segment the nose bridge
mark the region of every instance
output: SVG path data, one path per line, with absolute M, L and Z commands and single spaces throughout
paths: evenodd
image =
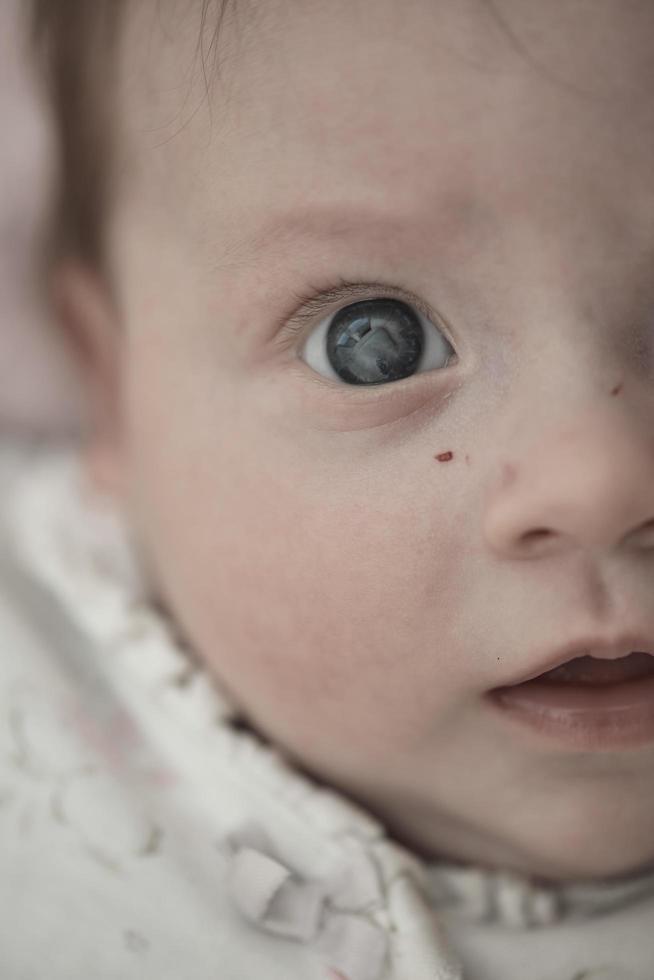
M 483 525 L 487 542 L 495 552 L 516 557 L 531 557 L 545 550 L 572 548 L 595 552 L 614 549 L 638 532 L 637 540 L 654 544 L 654 399 L 643 397 L 616 382 L 615 387 L 606 386 L 583 397 L 534 397 L 509 424 L 511 431 L 502 443 L 511 447 L 497 463 L 486 501 Z

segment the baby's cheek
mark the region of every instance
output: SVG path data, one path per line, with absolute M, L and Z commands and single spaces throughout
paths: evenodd
M 232 606 L 233 650 L 240 646 L 240 655 L 227 665 L 246 703 L 250 702 L 257 717 L 287 743 L 321 746 L 328 738 L 341 745 L 357 744 L 362 752 L 383 754 L 391 742 L 407 747 L 420 741 L 450 693 L 436 662 L 445 644 L 446 615 L 433 608 L 433 595 L 423 584 L 426 575 L 433 584 L 433 555 L 424 554 L 432 569 L 424 567 L 402 528 L 391 533 L 388 523 L 369 509 L 366 524 L 343 518 L 340 506 L 326 505 L 303 514 L 301 532 L 263 560 L 260 569 L 267 565 L 271 573 L 260 576 L 251 591 L 242 577 L 236 600 L 240 608 Z M 249 604 L 246 596 L 257 596 L 255 607 Z M 432 633 L 437 622 L 438 643 Z M 282 559 L 275 565 L 274 554 Z
M 235 395 L 212 413 L 213 423 L 186 418 L 186 428 L 176 425 L 162 441 L 143 422 L 154 411 L 151 402 L 142 406 L 133 457 L 138 460 L 139 506 L 165 598 L 195 648 L 235 698 L 272 736 L 290 745 L 359 745 L 363 753 L 383 752 L 390 738 L 405 746 L 419 741 L 450 693 L 435 668 L 438 652 L 447 649 L 453 605 L 442 595 L 442 583 L 456 581 L 457 559 L 446 534 L 451 521 L 435 527 L 419 480 L 406 478 L 404 490 L 388 478 L 376 454 L 367 461 L 339 444 L 324 453 L 282 433 L 265 430 L 248 397 Z M 204 401 L 187 398 L 185 412 Z M 244 406 L 235 422 L 233 404 Z
M 332 743 L 377 742 L 382 731 L 400 729 L 406 704 L 415 703 L 400 654 L 392 666 L 391 647 L 400 641 L 397 621 L 379 581 L 380 571 L 344 550 L 348 535 L 323 538 L 319 551 L 306 533 L 288 536 L 276 531 L 240 533 L 230 521 L 213 548 L 200 536 L 169 543 L 178 557 L 183 546 L 188 549 L 176 563 L 169 579 L 170 595 L 193 632 L 196 647 L 254 720 L 279 741 L 317 751 Z M 217 567 L 211 553 L 224 556 Z

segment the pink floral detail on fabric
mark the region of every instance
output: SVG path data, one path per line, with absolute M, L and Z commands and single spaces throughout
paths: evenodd
M 129 770 L 138 774 L 143 782 L 164 789 L 175 786 L 178 782 L 178 776 L 172 769 L 154 766 L 140 754 L 144 746 L 139 730 L 133 720 L 123 712 L 118 711 L 109 713 L 107 717 L 98 719 L 89 713 L 86 706 L 76 701 L 68 708 L 63 711 L 64 721 L 74 729 L 82 740 L 105 761 L 110 772 L 119 775 Z
M 342 974 L 334 970 L 329 970 L 328 975 L 328 980 L 347 980 L 349 979 Z

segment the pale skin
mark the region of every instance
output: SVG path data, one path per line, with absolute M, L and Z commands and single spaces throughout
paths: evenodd
M 476 0 L 361 0 L 244 5 L 238 31 L 227 21 L 221 41 L 227 58 L 207 102 L 199 69 L 190 81 L 198 27 L 188 3 L 165 3 L 163 22 L 143 0 L 125 29 L 118 110 L 122 168 L 108 233 L 112 289 L 79 263 L 62 266 L 58 288 L 64 319 L 84 341 L 97 418 L 87 454 L 94 481 L 119 497 L 138 533 L 158 590 L 198 652 L 256 728 L 310 773 L 362 803 L 386 823 L 390 833 L 428 857 L 442 856 L 559 879 L 620 875 L 654 862 L 654 749 L 650 746 L 597 753 L 560 751 L 506 726 L 484 702 L 487 690 L 516 680 L 571 637 L 634 620 L 654 631 L 654 554 L 646 523 L 654 518 L 654 63 L 654 7 L 648 2 L 504 0 L 493 8 Z M 307 363 L 304 344 L 329 317 L 353 302 L 382 296 L 422 303 L 430 337 L 446 337 L 455 355 L 401 380 L 359 387 L 328 377 L 325 351 Z M 305 294 L 341 281 L 362 284 L 291 332 L 288 324 Z

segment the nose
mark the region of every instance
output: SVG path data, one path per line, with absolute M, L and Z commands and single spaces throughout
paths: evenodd
M 522 449 L 501 461 L 487 498 L 484 516 L 484 532 L 488 546 L 497 554 L 506 557 L 527 559 L 574 549 L 598 556 L 623 546 L 654 549 L 654 425 L 647 423 L 650 416 L 639 415 L 635 408 L 604 397 L 568 419 L 547 420 L 540 424 L 523 421 L 519 432 Z

